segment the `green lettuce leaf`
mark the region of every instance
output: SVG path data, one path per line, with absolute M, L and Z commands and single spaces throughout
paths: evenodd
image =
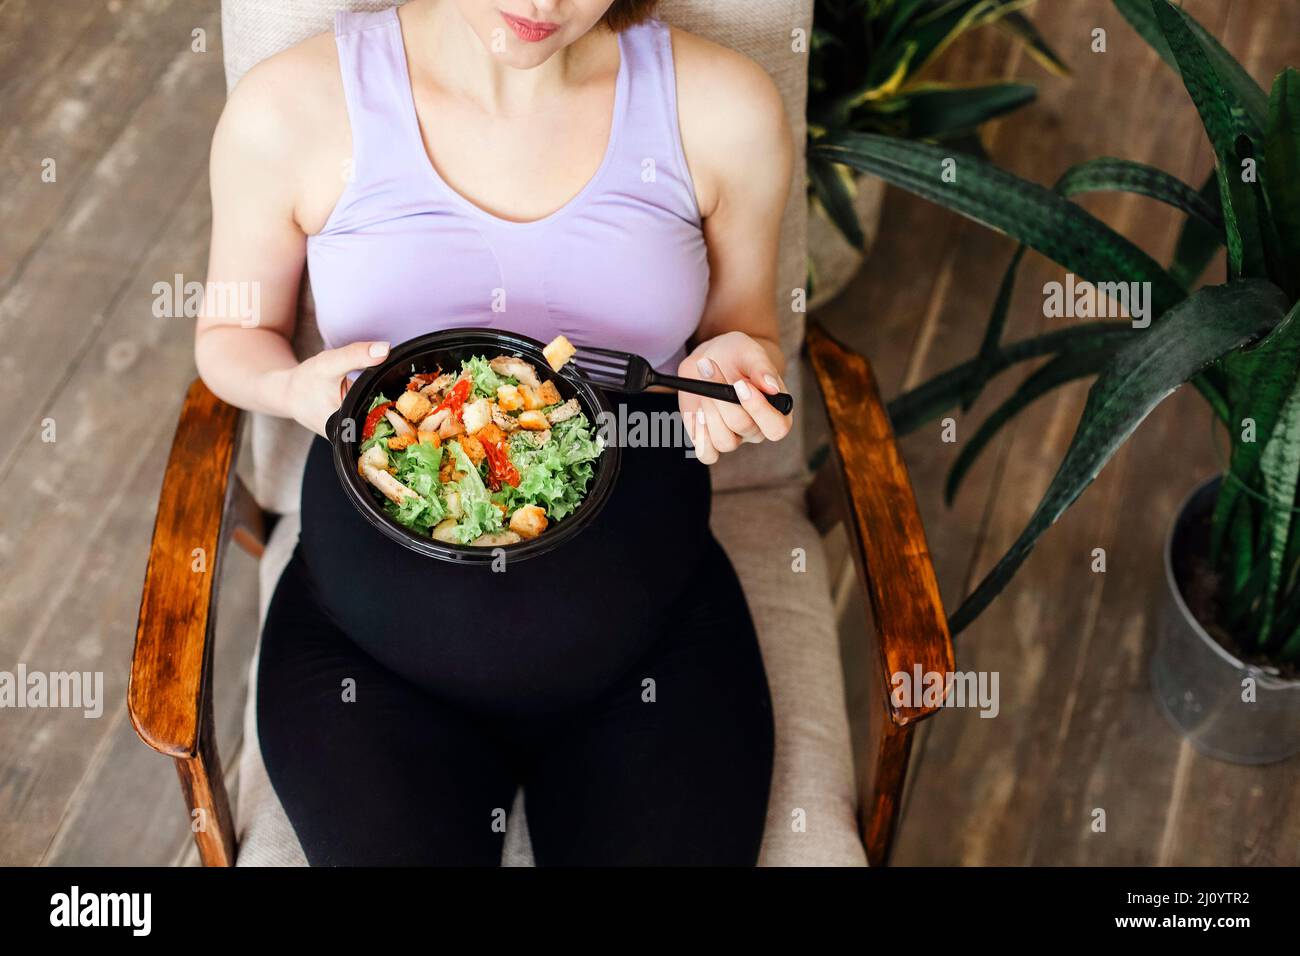
M 461 374 L 470 376 L 472 383 L 472 397 L 496 398 L 498 386 L 506 385 L 517 385 L 517 379 L 509 376 L 502 376 L 491 369 L 487 359 L 481 356 L 476 356 L 462 362 Z

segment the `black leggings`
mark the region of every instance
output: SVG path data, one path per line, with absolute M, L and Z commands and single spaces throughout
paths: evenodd
M 506 814 L 522 784 L 534 856 L 540 865 L 754 864 L 761 842 L 772 764 L 773 730 L 766 678 L 747 606 L 728 559 L 708 531 L 708 472 L 677 449 L 626 449 L 619 481 L 599 519 L 560 549 L 498 573 L 449 565 L 409 553 L 370 528 L 343 497 L 323 439 L 314 444 L 304 477 L 302 538 L 274 593 L 263 634 L 258 680 L 258 729 L 267 772 L 312 865 L 495 865 L 500 862 Z M 658 408 L 663 399 L 649 395 L 635 407 Z

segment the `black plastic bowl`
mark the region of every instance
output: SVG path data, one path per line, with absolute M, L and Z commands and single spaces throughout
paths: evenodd
M 399 524 L 383 510 L 383 497 L 360 476 L 357 466 L 363 426 L 373 397 L 380 392 L 395 400 L 405 390 L 411 374 L 459 370 L 461 362 L 478 354 L 488 359 L 503 354 L 518 356 L 533 364 L 540 378 L 554 381 L 564 400 L 576 397 L 593 426 L 599 426 L 601 412 L 614 414 L 605 394 L 568 366 L 555 374 L 544 357 L 542 343 L 525 336 L 483 328 L 466 328 L 440 331 L 413 339 L 396 347 L 385 362 L 362 373 L 347 392 L 338 411 L 328 419 L 326 429 L 337 473 L 350 501 L 370 524 L 393 540 L 415 552 L 442 560 L 459 563 L 484 564 L 492 562 L 497 548 L 449 544 L 421 535 Z M 613 486 L 620 466 L 620 449 L 612 444 L 593 463 L 593 474 L 584 499 L 571 515 L 550 526 L 541 536 L 503 547 L 509 561 L 518 561 L 551 551 L 574 537 L 600 512 Z M 350 420 L 353 428 L 342 428 Z

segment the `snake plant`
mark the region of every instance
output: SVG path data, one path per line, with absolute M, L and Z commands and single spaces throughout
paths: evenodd
M 986 121 L 1019 108 L 1035 98 L 1035 87 L 1020 83 L 993 82 L 958 86 L 921 80 L 918 76 L 964 33 L 994 23 L 1014 35 L 1039 62 L 1060 75 L 1067 70 L 1021 11 L 1034 0 L 816 0 L 810 46 L 810 76 L 807 112 L 810 140 L 851 132 L 868 132 L 940 143 L 983 155 L 977 128 Z M 811 153 L 808 158 L 808 189 L 849 243 L 860 249 L 866 241 L 853 206 L 855 187 L 851 172 L 832 157 Z
M 1021 535 L 951 617 L 954 632 L 967 626 L 1008 583 L 1042 534 L 1068 509 L 1157 403 L 1189 381 L 1226 432 L 1230 450 L 1211 521 L 1208 559 L 1218 583 L 1218 627 L 1254 660 L 1300 663 L 1300 519 L 1296 503 L 1300 472 L 1300 79 L 1291 67 L 1276 76 L 1269 93 L 1192 17 L 1166 0 L 1112 0 L 1127 21 L 1181 77 L 1216 157 L 1213 175 L 1199 190 L 1156 168 L 1116 158 L 1095 159 L 1072 168 L 1051 188 L 1024 180 L 975 157 L 957 158 L 954 177 L 948 149 L 858 131 L 820 136 L 811 148 L 819 156 L 877 176 L 1016 239 L 1020 243 L 1000 284 L 982 345 L 973 357 L 900 396 L 889 407 L 896 429 L 903 434 L 957 406 L 968 409 L 990 378 L 1029 359 L 1046 358 L 988 417 L 963 447 L 948 478 L 948 498 L 991 437 L 1029 403 L 1067 381 L 1096 376 L 1064 459 Z M 1017 269 L 1026 248 L 1036 250 L 1088 283 L 1146 283 L 1151 321 L 1090 321 L 1017 341 L 1004 341 L 1003 332 Z M 1172 261 L 1164 266 L 1071 200 L 1076 194 L 1102 190 L 1138 193 L 1175 207 L 1186 216 Z M 1216 284 L 1198 284 L 1220 248 L 1226 249 L 1226 276 Z

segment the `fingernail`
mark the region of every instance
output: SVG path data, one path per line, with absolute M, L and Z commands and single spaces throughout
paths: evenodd
M 733 386 L 739 398 L 743 401 L 749 400 L 752 396 L 752 391 L 748 383 L 743 380 L 738 380 Z
M 701 375 L 707 378 L 713 377 L 714 372 L 714 366 L 711 360 L 707 358 L 700 358 L 697 363 Z
M 390 347 L 389 343 L 385 342 L 375 342 L 370 345 L 369 350 L 369 356 L 376 358 L 380 358 L 384 357 L 388 354 Z
M 767 374 L 764 378 L 766 384 L 775 391 L 781 391 L 782 387 L 778 380 L 773 375 Z
M 708 424 L 704 410 L 702 409 L 697 409 L 696 418 L 697 424 L 703 426 Z

